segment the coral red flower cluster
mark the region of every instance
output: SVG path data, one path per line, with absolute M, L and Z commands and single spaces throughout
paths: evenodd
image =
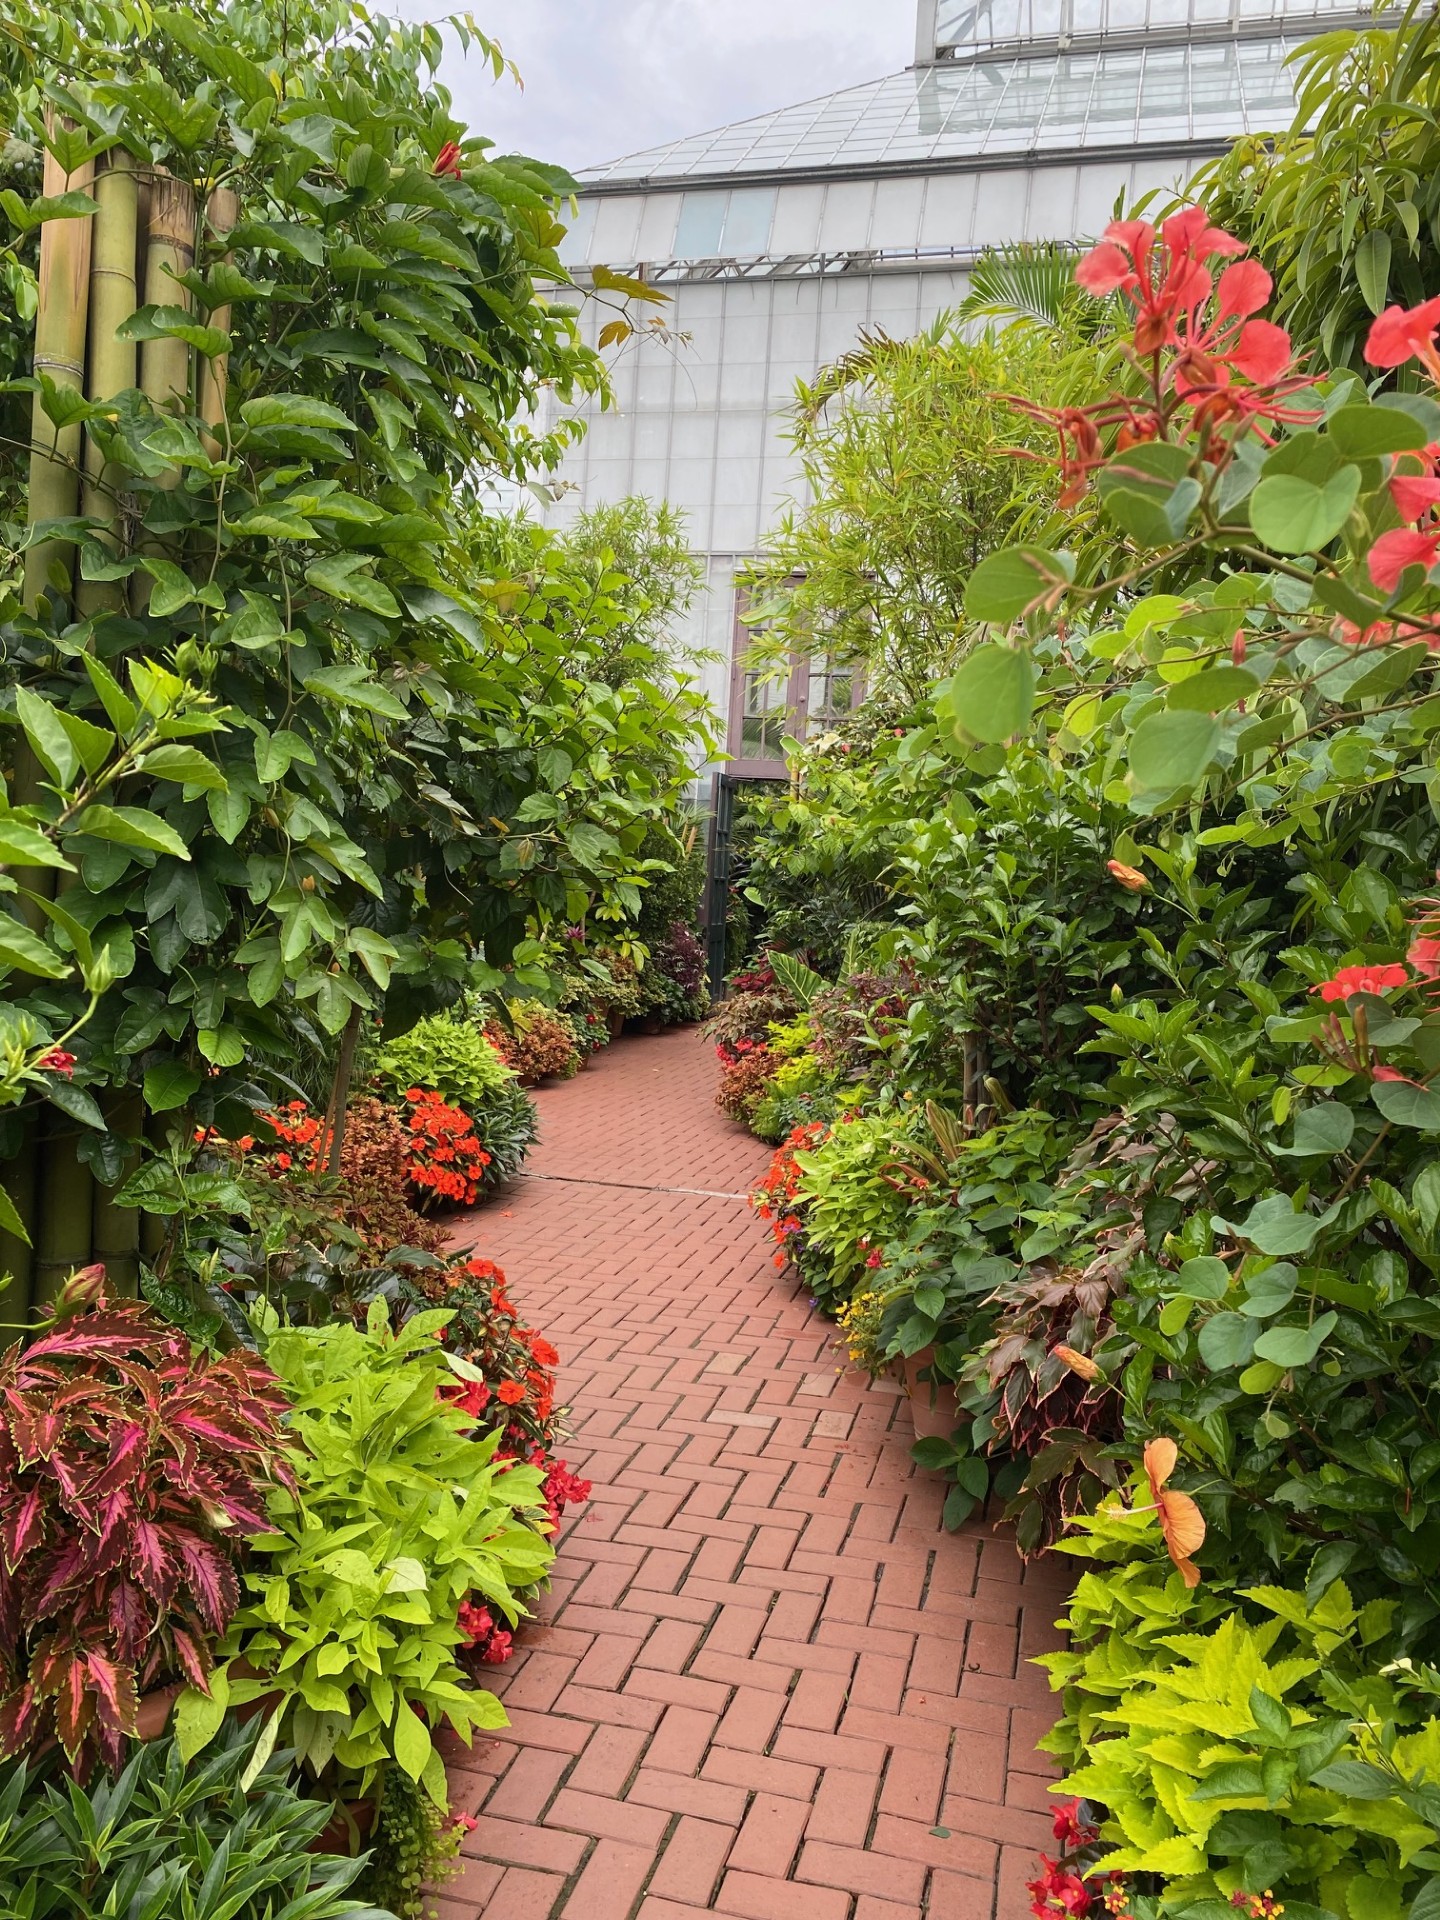
M 323 1121 L 311 1114 L 306 1103 L 299 1099 L 289 1102 L 284 1108 L 260 1115 L 272 1128 L 282 1144 L 274 1156 L 274 1164 L 284 1172 L 296 1168 L 305 1171 L 314 1171 L 322 1164 L 328 1144 L 328 1134 L 322 1144 Z
M 777 1150 L 752 1199 L 753 1208 L 768 1225 L 779 1250 L 775 1256 L 775 1265 L 781 1269 L 787 1264 L 798 1237 L 803 1235 L 803 1223 L 794 1210 L 802 1175 L 794 1154 L 816 1147 L 826 1136 L 828 1129 L 822 1122 L 812 1122 L 796 1127 Z
M 1114 429 L 1114 451 L 1192 430 L 1199 435 L 1203 457 L 1212 467 L 1227 463 L 1234 448 L 1220 428 L 1257 429 L 1265 438 L 1267 425 L 1313 417 L 1286 404 L 1287 396 L 1310 384 L 1294 367 L 1290 338 L 1283 328 L 1259 316 L 1272 292 L 1272 278 L 1258 262 L 1242 258 L 1245 244 L 1211 224 L 1203 209 L 1191 206 L 1155 226 L 1144 220 L 1114 221 L 1076 268 L 1076 283 L 1097 298 L 1118 294 L 1132 311 L 1131 357 L 1148 372 L 1150 392 L 1140 399 L 1118 394 L 1086 408 L 1049 409 L 1017 400 L 1015 405 L 1056 429 L 1060 450 L 1063 506 L 1083 499 L 1091 472 L 1108 458 L 1107 430 Z
M 1404 525 L 1380 534 L 1368 552 L 1367 565 L 1372 581 L 1383 593 L 1394 593 L 1408 568 L 1419 566 L 1428 573 L 1440 558 L 1440 524 L 1435 517 L 1440 498 L 1440 448 L 1429 446 L 1423 452 L 1398 456 L 1389 483 L 1390 496 Z M 1440 357 L 1435 338 L 1440 322 L 1440 299 L 1430 299 L 1411 309 L 1391 305 L 1373 321 L 1364 348 L 1365 358 L 1376 367 L 1390 369 L 1417 359 L 1435 380 L 1440 380 Z
M 1347 1001 L 1351 996 L 1362 993 L 1378 995 L 1409 983 L 1409 975 L 1405 966 L 1397 964 L 1381 965 L 1358 965 L 1340 969 L 1330 978 L 1310 990 L 1318 993 L 1323 1002 L 1330 1003 Z
M 432 170 L 436 177 L 451 177 L 457 180 L 461 179 L 461 165 L 462 151 L 458 144 L 452 141 L 446 141 L 441 147 L 434 162 Z
M 469 1115 L 445 1102 L 437 1092 L 411 1087 L 404 1096 L 409 1108 L 405 1123 L 412 1137 L 410 1179 L 422 1192 L 464 1206 L 472 1205 L 480 1192 L 483 1173 L 490 1161 Z
M 35 1063 L 39 1070 L 53 1073 L 67 1080 L 72 1078 L 77 1059 L 75 1055 L 57 1047 L 47 1050 Z

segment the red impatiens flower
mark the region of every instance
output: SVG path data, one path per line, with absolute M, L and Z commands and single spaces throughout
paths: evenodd
M 1435 334 L 1440 325 L 1440 297 L 1435 297 L 1409 310 L 1397 305 L 1387 308 L 1372 323 L 1364 348 L 1365 358 L 1373 365 L 1386 368 L 1398 366 L 1412 358 L 1419 359 L 1436 378 L 1440 378 L 1440 356 L 1436 353 Z
M 525 1388 L 520 1382 L 508 1380 L 501 1383 L 497 1389 L 497 1397 L 502 1404 L 508 1406 L 517 1406 L 525 1399 Z
M 1440 528 L 1427 532 L 1409 528 L 1393 528 L 1380 535 L 1367 554 L 1367 567 L 1373 584 L 1385 594 L 1395 593 L 1406 570 L 1413 566 L 1421 566 L 1428 573 L 1440 556 Z
M 437 176 L 448 176 L 458 180 L 461 178 L 461 149 L 458 144 L 448 140 L 441 148 L 435 160 L 432 171 Z
M 530 1350 L 534 1359 L 543 1367 L 555 1367 L 559 1361 L 559 1354 L 553 1345 L 542 1337 L 537 1335 L 531 1338 Z
M 1036 1920 L 1052 1920 L 1055 1915 L 1087 1916 L 1093 1911 L 1093 1895 L 1080 1876 L 1064 1868 L 1047 1856 L 1040 1855 L 1040 1877 L 1027 1883 L 1026 1889 L 1032 1896 L 1031 1912 Z
M 1348 1000 L 1351 996 L 1362 993 L 1381 994 L 1408 983 L 1409 977 L 1406 967 L 1398 964 L 1381 965 L 1359 965 L 1341 969 L 1331 978 L 1310 990 L 1319 994 L 1323 1002 L 1331 1003 Z
M 50 1049 L 37 1060 L 36 1065 L 40 1070 L 53 1073 L 68 1080 L 72 1078 L 77 1056 L 58 1047 Z

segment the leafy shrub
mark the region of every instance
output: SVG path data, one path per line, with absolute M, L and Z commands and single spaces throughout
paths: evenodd
M 761 1045 L 768 1041 L 772 1025 L 793 1019 L 797 1012 L 796 1004 L 788 992 L 774 983 L 774 976 L 767 967 L 764 975 L 770 984 L 754 989 L 735 989 L 714 1010 L 705 1024 L 704 1033 L 718 1047 L 733 1048 L 742 1040 Z
M 828 1270 L 820 1298 L 828 1303 L 848 1297 L 857 1281 L 865 1274 L 869 1257 L 899 1233 L 918 1193 L 906 1170 L 905 1155 L 916 1142 L 925 1120 L 913 1110 L 889 1110 L 870 1115 L 843 1116 L 815 1147 L 798 1149 L 794 1157 L 801 1177 L 793 1201 L 803 1220 L 807 1246 L 826 1257 Z
M 488 1039 L 526 1087 L 551 1077 L 571 1077 L 582 1064 L 573 1031 L 565 1019 L 537 1001 L 516 1001 L 507 1007 L 511 1025 L 508 1030 L 497 1022 L 485 1028 Z
M 379 1261 L 400 1245 L 434 1252 L 444 1244 L 444 1230 L 428 1223 L 410 1203 L 412 1143 L 400 1109 L 368 1096 L 349 1103 L 337 1177 L 316 1175 L 321 1122 L 299 1100 L 267 1118 L 281 1142 L 279 1149 L 254 1156 L 262 1167 L 271 1168 L 293 1186 L 335 1196 L 340 1201 L 345 1222 L 356 1232 L 363 1252 Z
M 303 1798 L 290 1783 L 288 1751 L 261 1759 L 262 1721 L 247 1728 L 226 1724 L 203 1760 L 186 1760 L 174 1737 L 140 1744 L 116 1777 L 102 1773 L 88 1789 L 58 1784 L 20 1762 L 0 1769 L 0 1911 L 26 1920 L 74 1920 L 80 1915 L 125 1917 L 224 1914 L 228 1920 L 387 1920 L 384 1914 L 348 1894 L 363 1863 L 311 1850 L 333 1813 L 330 1801 Z
M 690 923 L 676 920 L 664 938 L 652 948 L 648 964 L 639 979 L 645 1010 L 671 1024 L 702 1019 L 709 1010 L 706 949 Z
M 429 1733 L 444 1720 L 467 1740 L 473 1728 L 505 1724 L 498 1701 L 469 1685 L 454 1655 L 466 1639 L 458 1623 L 461 1606 L 476 1588 L 512 1621 L 520 1611 L 513 1592 L 538 1582 L 554 1555 L 531 1518 L 544 1510 L 540 1473 L 531 1465 L 497 1459 L 499 1436 L 467 1438 L 472 1421 L 448 1402 L 457 1375 L 435 1336 L 449 1323 L 447 1313 L 419 1313 L 393 1333 L 384 1301 L 375 1301 L 364 1326 L 281 1327 L 272 1314 L 259 1314 L 266 1358 L 292 1399 L 291 1429 L 299 1449 L 296 1486 L 271 1493 L 267 1532 L 252 1543 L 267 1564 L 245 1575 L 248 1595 L 228 1634 L 209 1696 L 189 1690 L 176 1710 L 185 1753 L 193 1756 L 212 1738 L 226 1705 L 279 1696 L 280 1722 L 302 1761 L 319 1777 L 334 1763 L 366 1793 L 391 1759 L 443 1806 L 445 1769 Z
M 770 1091 L 777 1062 L 775 1057 L 767 1047 L 741 1040 L 730 1059 L 722 1058 L 721 1082 L 716 1095 L 716 1106 L 730 1118 L 744 1125 L 751 1124 L 756 1110 Z
M 244 1556 L 244 1535 L 264 1527 L 266 1493 L 281 1497 L 287 1476 L 279 1419 L 287 1404 L 272 1373 L 244 1349 L 217 1359 L 192 1352 L 187 1340 L 140 1302 L 107 1298 L 102 1268 L 75 1275 L 62 1296 L 56 1321 L 27 1347 L 12 1346 L 0 1358 L 0 1746 L 8 1755 L 36 1749 L 53 1730 L 78 1777 L 86 1778 L 96 1760 L 117 1768 L 135 1724 L 139 1691 L 181 1676 L 202 1691 L 209 1683 L 212 1644 L 225 1634 L 240 1599 L 235 1569 Z
M 375 1060 L 376 1072 L 400 1096 L 414 1086 L 438 1092 L 446 1102 L 478 1117 L 489 1096 L 513 1084 L 514 1076 L 481 1028 L 448 1012 L 427 1017 L 398 1038 L 388 1041 Z

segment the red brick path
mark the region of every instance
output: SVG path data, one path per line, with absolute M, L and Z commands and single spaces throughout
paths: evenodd
M 566 1532 L 552 1589 L 517 1655 L 496 1677 L 512 1727 L 453 1760 L 453 1798 L 480 1821 L 436 1907 L 449 1920 L 680 1920 L 706 1913 L 772 1920 L 1022 1920 L 1034 1850 L 1050 1842 L 1044 1762 L 1032 1748 L 1050 1718 L 1045 1677 L 1022 1658 L 1051 1644 L 1060 1591 L 1053 1569 L 1023 1569 L 1009 1542 L 982 1525 L 953 1537 L 939 1526 L 943 1485 L 910 1465 L 907 1412 L 893 1389 L 838 1372 L 831 1328 L 774 1268 L 766 1235 L 744 1200 L 768 1153 L 714 1110 L 714 1057 L 694 1031 L 621 1042 L 575 1080 L 539 1094 L 544 1134 L 527 1179 L 466 1224 L 465 1240 L 504 1265 L 526 1314 L 562 1350 L 562 1389 L 576 1411 L 567 1457 L 596 1483 L 592 1503 Z

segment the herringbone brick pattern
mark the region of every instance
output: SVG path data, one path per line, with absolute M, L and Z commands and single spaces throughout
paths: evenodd
M 774 1268 L 767 1237 L 742 1198 L 765 1167 L 768 1152 L 714 1111 L 714 1058 L 695 1032 L 620 1042 L 573 1082 L 541 1092 L 542 1142 L 521 1185 L 466 1223 L 461 1239 L 506 1266 L 527 1315 L 562 1350 L 562 1386 L 576 1413 L 567 1456 L 596 1486 L 565 1534 L 552 1589 L 497 1682 L 512 1722 L 505 1734 L 451 1752 L 453 1801 L 479 1821 L 436 1905 L 444 1920 L 678 1920 L 704 1913 L 772 1920 L 1022 1920 L 1033 1850 L 1049 1842 L 1045 1762 L 1032 1744 L 1051 1720 L 1045 1676 L 1024 1659 L 1050 1645 L 1062 1590 L 1055 1569 L 1022 1566 L 1008 1540 L 983 1524 L 950 1536 L 939 1525 L 943 1486 L 910 1464 L 907 1412 L 894 1390 L 839 1371 L 831 1328 Z

